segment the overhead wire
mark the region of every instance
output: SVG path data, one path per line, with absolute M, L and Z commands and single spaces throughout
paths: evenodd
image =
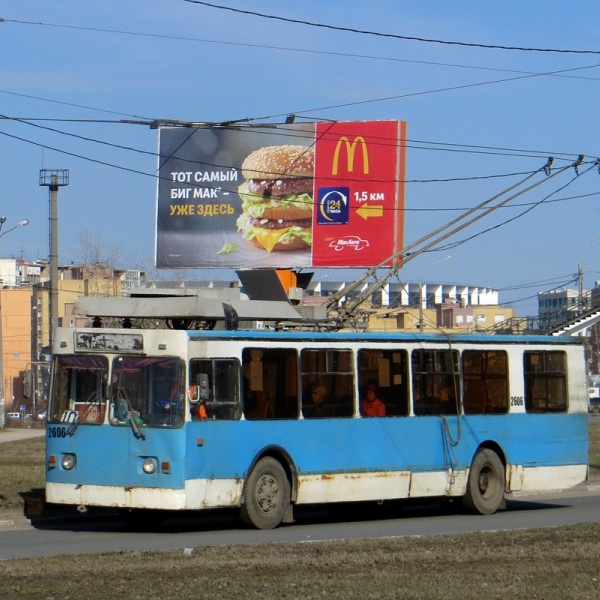
M 265 120 L 284 117 L 291 112 L 297 115 L 304 115 L 308 113 L 320 112 L 329 110 L 359 106 L 426 95 L 479 87 L 496 84 L 541 77 L 559 73 L 570 72 L 584 69 L 599 68 L 598 64 L 585 66 L 531 75 L 524 75 L 482 82 L 478 82 L 451 86 L 418 92 L 414 92 L 396 95 L 350 102 L 335 104 L 307 109 L 295 109 L 285 113 L 279 113 L 267 115 L 260 117 L 251 118 L 246 117 L 238 120 L 245 122 Z
M 498 306 L 506 306 L 519 303 L 539 297 L 539 292 L 534 294 L 505 302 L 499 303 Z M 565 281 L 558 285 L 541 293 L 548 293 L 562 289 L 569 285 L 569 284 L 577 282 L 577 277 L 572 278 L 572 279 Z M 500 291 L 505 291 L 503 290 L 497 290 Z
M 569 181 L 549 194 L 544 198 L 534 203 L 521 213 L 502 222 L 483 230 L 464 239 L 444 246 L 436 247 L 434 251 L 446 251 L 455 248 L 484 234 L 502 227 L 532 211 L 535 208 L 544 203 L 553 195 L 565 189 L 573 183 L 577 179 L 593 169 L 594 164 L 584 171 L 581 175 L 578 173 Z
M 36 142 L 17 136 L 0 132 L 0 134 L 28 143 L 105 166 L 138 174 L 157 179 L 171 180 L 154 173 L 150 173 L 137 169 L 130 168 L 110 162 L 94 159 L 81 154 L 65 151 L 53 146 Z M 68 132 L 63 132 L 56 129 L 29 123 L 23 120 L 23 123 L 42 129 L 47 129 L 51 131 L 84 140 L 115 147 L 121 149 L 128 150 L 155 157 L 159 155 L 155 153 L 141 150 L 126 146 L 111 143 Z M 452 207 L 444 207 L 428 208 L 418 207 L 414 208 L 406 207 L 384 207 L 384 211 L 398 212 L 396 211 L 411 212 L 434 212 L 447 211 L 470 210 L 466 208 Z M 451 178 L 455 180 L 465 181 L 496 177 L 506 177 L 518 175 L 525 175 L 532 172 L 522 172 L 488 176 L 478 176 L 467 178 Z M 204 188 L 211 188 L 211 186 L 198 183 L 193 187 Z M 415 180 L 421 183 L 441 181 L 432 179 L 433 180 Z M 535 207 L 540 202 L 529 204 L 529 210 Z M 409 183 L 414 182 L 411 180 L 407 180 L 398 183 Z M 529 203 L 518 204 L 513 206 L 525 206 Z M 555 199 L 554 201 L 563 201 L 568 199 Z M 584 197 L 597 194 L 581 195 Z M 225 168 L 232 168 L 230 165 Z M 447 247 L 452 247 L 458 243 Z M 192 135 L 194 130 L 189 134 Z M 547 197 L 544 201 L 548 201 Z
M 482 202 L 451 221 L 434 230 L 393 254 L 380 263 L 368 269 L 363 276 L 355 280 L 341 292 L 332 295 L 328 300 L 327 306 L 329 310 L 337 305 L 341 298 L 361 285 L 370 277 L 375 275 L 379 269 L 391 264 L 385 276 L 371 284 L 359 294 L 357 298 L 341 309 L 342 320 L 352 316 L 364 297 L 369 296 L 378 289 L 397 272 L 396 260 L 402 258 L 403 265 L 417 256 L 437 246 L 445 240 L 518 197 L 562 173 L 571 167 L 575 167 L 580 164 L 583 157 L 579 156 L 577 160 L 572 165 L 563 167 L 551 174 L 548 172 L 553 160 L 551 156 L 544 166 L 521 180 Z M 547 177 L 516 192 L 512 192 L 526 184 L 535 174 L 543 171 Z M 500 197 L 512 194 L 500 202 Z M 470 216 L 483 208 L 479 215 Z
M 226 6 L 200 0 L 182 0 L 188 3 L 200 5 L 210 8 L 252 16 L 306 26 L 378 37 L 410 41 L 477 48 L 532 52 L 552 53 L 585 54 L 600 55 L 600 50 L 585 50 L 527 47 L 455 41 L 404 35 L 380 32 L 315 22 L 302 19 L 296 19 Z
M 299 53 L 377 61 L 402 63 L 463 69 L 524 74 L 536 74 L 536 72 L 479 65 L 472 65 L 426 60 L 419 60 L 395 57 L 352 53 L 327 50 L 317 50 L 313 49 L 252 43 L 246 43 L 238 41 L 210 39 L 185 36 L 132 31 L 85 26 L 38 22 L 13 19 L 0 19 L 0 22 L 84 31 L 130 36 L 145 37 L 168 40 L 220 45 Z M 552 76 L 565 78 L 597 81 L 597 78 L 574 75 L 557 74 Z M 87 106 L 72 104 L 77 107 L 94 109 Z M 25 97 L 36 97 L 21 94 Z M 144 118 L 134 115 L 130 115 L 139 118 Z M 115 112 L 114 114 L 127 114 Z

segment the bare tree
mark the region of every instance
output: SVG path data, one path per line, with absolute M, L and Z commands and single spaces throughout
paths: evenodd
M 115 268 L 117 263 L 121 257 L 124 248 L 120 245 L 111 246 L 105 244 L 100 233 L 91 232 L 87 230 L 84 230 L 79 232 L 79 259 L 82 264 L 86 264 L 92 266 L 105 266 L 111 268 Z

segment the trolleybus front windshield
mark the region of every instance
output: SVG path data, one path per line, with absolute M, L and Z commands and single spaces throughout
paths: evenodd
M 111 385 L 108 385 L 109 361 L 105 356 L 60 355 L 55 357 L 52 405 L 49 417 L 50 422 L 90 424 L 102 424 L 105 420 L 107 405 L 109 409 L 109 422 L 113 425 L 129 426 L 133 414 L 140 425 L 152 427 L 178 427 L 183 424 L 185 403 L 184 364 L 182 360 L 168 357 L 152 358 L 136 356 L 120 356 L 112 360 Z

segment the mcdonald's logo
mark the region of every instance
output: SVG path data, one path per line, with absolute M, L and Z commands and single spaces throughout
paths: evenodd
M 354 172 L 355 153 L 358 145 L 360 143 L 362 152 L 363 174 L 369 174 L 369 158 L 367 144 L 362 136 L 356 136 L 352 142 L 346 136 L 342 136 L 338 141 L 336 145 L 333 157 L 332 170 L 332 175 L 337 175 L 338 173 L 340 155 L 342 146 L 345 146 L 347 158 L 347 172 Z

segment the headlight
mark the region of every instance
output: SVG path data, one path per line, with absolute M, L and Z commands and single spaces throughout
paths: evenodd
M 142 466 L 143 470 L 146 474 L 153 474 L 156 470 L 157 466 L 155 461 L 153 458 L 147 457 L 144 461 Z
M 76 464 L 76 456 L 73 454 L 66 454 L 62 456 L 61 464 L 63 469 L 69 471 L 75 468 Z

